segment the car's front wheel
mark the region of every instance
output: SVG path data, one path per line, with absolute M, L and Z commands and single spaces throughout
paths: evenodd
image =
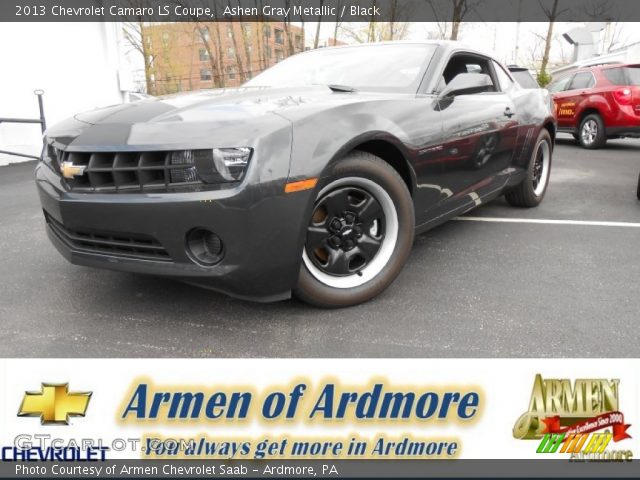
M 413 241 L 415 223 L 412 199 L 406 185 L 398 173 L 388 164 L 374 155 L 364 152 L 354 152 L 335 164 L 329 177 L 319 188 L 307 229 L 298 284 L 293 293 L 303 301 L 325 308 L 347 307 L 367 301 L 379 294 L 390 285 L 400 272 L 409 255 Z

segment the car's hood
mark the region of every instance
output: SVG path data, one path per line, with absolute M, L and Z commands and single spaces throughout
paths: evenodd
M 262 88 L 258 87 L 208 90 L 192 93 L 163 97 L 103 108 L 75 115 L 76 120 L 93 125 L 100 124 L 125 124 L 171 122 L 210 122 L 247 120 L 253 117 L 266 115 L 302 106 L 321 107 L 358 101 L 360 96 L 349 92 L 334 92 L 326 86 L 312 86 L 293 88 Z

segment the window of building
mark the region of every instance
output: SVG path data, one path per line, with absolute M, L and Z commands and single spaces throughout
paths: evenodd
M 228 38 L 232 38 L 233 36 L 233 26 L 231 25 L 227 25 L 227 34 Z
M 169 39 L 170 37 L 168 32 L 163 32 L 162 35 L 162 42 L 164 46 L 167 46 L 169 42 Z
M 227 53 L 229 58 L 233 59 L 234 57 L 235 59 L 235 49 L 233 47 L 229 47 Z
M 263 32 L 264 36 L 268 38 L 271 37 L 271 27 L 268 25 L 264 25 L 263 28 Z
M 275 29 L 275 42 L 278 44 L 284 44 L 284 38 L 283 31 L 279 29 Z
M 252 28 L 253 27 L 249 24 L 243 24 L 242 27 L 244 35 L 248 37 L 251 36 Z
M 279 61 L 277 62 L 284 60 L 284 55 L 283 50 L 279 49 L 276 49 L 275 54 L 276 52 L 276 61 Z
M 200 35 L 200 39 L 205 42 L 209 42 L 210 38 L 210 34 L 208 28 L 206 27 L 204 27 L 199 29 Z
M 201 81 L 208 81 L 212 80 L 212 73 L 210 69 L 201 69 L 200 72 L 200 77 Z
M 227 67 L 227 71 L 228 77 L 231 81 L 232 80 L 236 78 L 236 68 L 234 67 Z
M 205 48 L 201 48 L 200 50 L 199 48 L 199 57 L 200 61 L 204 62 L 205 61 L 209 61 L 210 58 L 209 53 Z
M 303 46 L 302 45 L 302 36 L 300 35 L 295 35 L 295 45 L 296 49 L 301 50 L 302 50 Z
M 270 46 L 266 45 L 264 48 L 265 57 L 269 59 L 272 58 L 272 50 Z

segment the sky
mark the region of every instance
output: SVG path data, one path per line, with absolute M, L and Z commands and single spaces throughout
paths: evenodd
M 477 49 L 493 54 L 496 58 L 507 64 L 514 63 L 530 67 L 541 58 L 548 24 L 539 22 L 464 22 L 462 26 L 459 40 L 472 45 Z M 613 41 L 614 48 L 640 41 L 640 23 L 625 22 L 609 25 L 608 29 L 600 34 L 599 48 L 601 52 L 603 45 L 609 46 Z M 551 51 L 551 61 L 556 64 L 571 63 L 573 51 L 572 45 L 562 38 L 562 34 L 576 27 L 586 25 L 582 23 L 557 22 L 554 26 L 554 38 Z M 416 23 L 409 24 L 409 29 L 406 40 L 421 40 L 428 39 L 430 34 L 438 32 L 438 25 L 434 23 Z M 334 23 L 321 23 L 321 38 L 326 39 L 333 36 Z M 305 27 L 308 44 L 314 42 L 316 23 L 307 23 Z M 339 34 L 339 39 L 348 43 L 354 43 L 344 34 Z

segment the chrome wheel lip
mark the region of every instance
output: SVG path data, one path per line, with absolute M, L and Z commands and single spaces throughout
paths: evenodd
M 537 146 L 534 156 L 534 172 L 539 161 L 542 163 L 542 167 L 540 177 L 536 179 L 535 172 L 532 181 L 532 186 L 535 197 L 540 197 L 544 192 L 548 183 L 551 154 L 551 148 L 549 142 L 543 139 Z M 542 158 L 538 158 L 540 154 Z
M 351 186 L 364 189 L 380 203 L 385 217 L 385 229 L 381 246 L 372 260 L 356 273 L 349 275 L 337 276 L 328 274 L 317 267 L 308 256 L 306 246 L 303 249 L 303 263 L 312 276 L 325 285 L 333 288 L 342 289 L 356 288 L 374 279 L 388 264 L 393 254 L 398 240 L 399 224 L 397 212 L 393 201 L 387 192 L 378 184 L 368 179 L 360 177 L 346 177 L 333 181 L 319 192 L 318 199 L 330 191 L 343 186 Z
M 591 145 L 595 140 L 597 136 L 598 132 L 598 125 L 596 121 L 592 119 L 590 119 L 583 124 L 581 131 L 581 138 L 583 142 L 587 145 Z

